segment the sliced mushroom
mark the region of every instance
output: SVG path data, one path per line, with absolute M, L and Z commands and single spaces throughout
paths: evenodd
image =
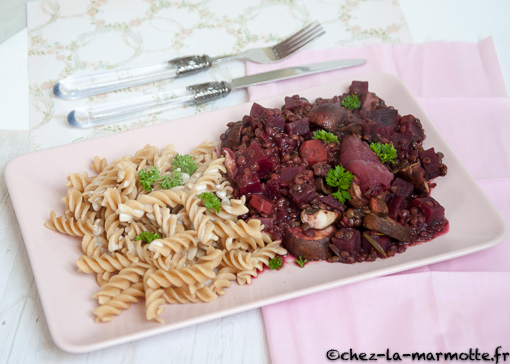
M 396 221 L 388 217 L 380 217 L 374 214 L 370 213 L 364 216 L 363 221 L 363 226 L 370 230 L 372 230 L 389 236 L 400 241 L 406 242 L 411 240 L 411 232 L 409 227 L 400 224 Z
M 305 233 L 299 227 L 287 228 L 284 235 L 283 244 L 289 253 L 296 257 L 301 257 L 308 260 L 323 260 L 328 259 L 332 255 L 329 247 L 331 238 L 336 231 L 333 225 L 322 230 L 308 229 Z
M 356 208 L 360 208 L 364 206 L 368 203 L 368 200 L 364 198 L 361 189 L 360 185 L 354 181 L 352 181 L 348 191 L 351 197 L 351 199 L 347 201 L 352 207 Z
M 406 166 L 400 170 L 400 174 L 403 179 L 413 184 L 416 189 L 426 195 L 428 195 L 430 191 L 429 185 L 427 181 L 425 180 L 424 175 L 424 171 L 420 164 L 421 163 L 415 163 L 410 165 Z
M 333 224 L 340 215 L 340 213 L 321 209 L 303 210 L 301 213 L 301 221 L 308 224 L 311 228 L 319 230 L 323 229 Z

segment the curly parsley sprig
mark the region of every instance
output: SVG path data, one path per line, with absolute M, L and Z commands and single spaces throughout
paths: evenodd
M 338 136 L 332 133 L 321 129 L 322 130 L 318 130 L 314 131 L 312 139 L 318 139 L 323 140 L 328 143 L 332 142 L 337 143 L 339 143 Z
M 140 241 L 140 240 L 148 244 L 157 239 L 161 239 L 161 236 L 157 233 L 146 231 L 144 231 L 135 237 L 135 241 Z
M 385 143 L 383 144 L 379 142 L 377 143 L 373 143 L 373 141 L 370 145 L 370 149 L 379 157 L 382 163 L 389 162 L 393 164 L 397 163 L 396 162 L 397 156 L 397 152 L 393 145 L 391 144 Z
M 358 97 L 357 95 L 347 95 L 342 99 L 341 104 L 345 108 L 352 111 L 353 110 L 361 107 L 361 102 Z
M 147 169 L 141 170 L 138 172 L 139 180 L 145 191 L 150 192 L 153 188 L 153 184 L 157 182 L 164 189 L 170 189 L 174 187 L 184 185 L 183 174 L 184 172 L 189 176 L 193 175 L 197 170 L 198 166 L 193 157 L 189 155 L 182 155 L 178 154 L 172 160 L 173 171 L 169 174 L 162 177 L 159 170 L 157 167 L 153 166 Z
M 332 196 L 338 200 L 343 203 L 347 200 L 352 199 L 348 191 L 348 190 L 352 181 L 354 177 L 352 173 L 344 169 L 344 167 L 338 165 L 333 169 L 329 170 L 326 178 L 326 182 L 329 186 L 338 188 L 337 192 L 333 193 Z
M 188 174 L 190 176 L 194 174 L 197 171 L 198 167 L 197 163 L 195 161 L 192 156 L 185 154 L 187 155 L 181 155 L 177 153 L 177 154 L 173 159 L 172 163 L 174 170 L 178 168 L 184 173 Z
M 268 267 L 273 270 L 278 270 L 282 268 L 283 262 L 281 257 L 277 256 L 275 256 L 275 257 L 269 260 L 269 262 Z
M 141 170 L 138 172 L 139 180 L 144 189 L 144 190 L 148 192 L 152 190 L 152 185 L 153 183 L 162 179 L 159 169 L 154 166 L 151 167 L 147 169 Z
M 221 208 L 221 202 L 220 200 L 214 193 L 210 192 L 205 192 L 201 194 L 198 197 L 203 200 L 204 204 L 204 206 L 208 209 L 216 211 L 217 213 L 220 212 Z

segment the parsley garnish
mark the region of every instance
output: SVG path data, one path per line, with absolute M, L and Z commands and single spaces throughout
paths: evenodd
M 146 231 L 144 231 L 135 237 L 135 241 L 137 241 L 141 240 L 148 244 L 157 239 L 161 239 L 161 236 L 157 233 Z
M 352 181 L 354 177 L 352 173 L 346 170 L 341 166 L 337 165 L 334 169 L 329 170 L 326 179 L 327 184 L 332 187 L 338 187 L 338 191 L 331 195 L 338 200 L 343 203 L 347 200 L 351 200 L 351 197 L 347 190 L 348 190 Z
M 219 198 L 214 194 L 210 192 L 205 192 L 201 194 L 198 197 L 204 201 L 204 205 L 207 209 L 211 209 L 216 211 L 217 213 L 220 212 L 221 208 L 221 203 Z
M 162 179 L 160 175 L 160 171 L 154 166 L 153 166 L 148 169 L 144 170 L 140 170 L 138 174 L 139 178 L 139 180 L 145 191 L 151 191 L 152 189 L 152 183 L 153 183 Z
M 320 139 L 325 141 L 328 143 L 332 142 L 337 143 L 339 143 L 339 141 L 336 135 L 330 132 L 323 130 L 316 130 L 318 131 L 314 131 L 312 139 Z
M 361 103 L 357 95 L 347 95 L 342 99 L 341 104 L 343 106 L 347 109 L 352 111 L 353 110 L 359 108 L 361 105 Z
M 370 145 L 370 149 L 379 157 L 382 163 L 388 162 L 388 161 L 395 165 L 397 157 L 397 152 L 393 145 L 387 143 L 383 144 L 379 142 L 377 143 L 373 143 L 373 141 Z
M 273 270 L 279 270 L 282 266 L 282 258 L 278 256 L 275 257 L 269 260 L 269 262 L 268 267 Z
M 177 186 L 181 186 L 185 184 L 184 183 L 182 176 L 182 172 L 179 170 L 175 170 L 169 175 L 164 176 L 160 182 L 159 183 L 160 186 L 164 189 L 170 189 Z
M 303 260 L 302 256 L 299 256 L 297 260 L 296 261 L 297 264 L 302 268 L 303 268 L 305 264 L 308 260 L 306 259 Z
M 153 187 L 153 183 L 158 182 L 160 186 L 164 189 L 170 189 L 174 187 L 183 185 L 184 183 L 182 176 L 181 170 L 176 170 L 169 174 L 170 175 L 161 176 L 159 171 L 154 165 L 148 169 L 139 171 L 138 175 L 140 183 L 147 192 L 151 191 Z
M 180 168 L 181 172 L 186 173 L 190 176 L 194 174 L 198 168 L 198 166 L 192 156 L 188 155 L 183 155 L 177 154 L 174 158 L 172 162 L 174 169 Z

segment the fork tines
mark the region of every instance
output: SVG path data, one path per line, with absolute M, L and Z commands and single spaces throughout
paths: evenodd
M 279 58 L 283 58 L 299 49 L 313 40 L 323 35 L 325 32 L 321 25 L 318 21 L 314 21 L 307 26 L 291 36 L 287 39 L 273 46 L 273 50 Z

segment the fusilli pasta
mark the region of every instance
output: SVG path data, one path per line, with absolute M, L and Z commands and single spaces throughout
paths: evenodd
M 161 149 L 148 145 L 129 156 L 125 156 L 110 163 L 104 158 L 94 157 L 91 168 L 95 176 L 84 173 L 71 173 L 66 180 L 67 193 L 63 200 L 65 207 L 62 217 L 51 211 L 46 226 L 61 233 L 81 238 L 81 257 L 75 262 L 79 271 L 94 275 L 100 289 L 93 295 L 99 305 L 93 312 L 96 322 L 110 321 L 141 299 L 145 300 L 146 319 L 161 322 L 165 304 L 210 302 L 225 294 L 234 280 L 239 284 L 248 284 L 274 256 L 287 254 L 278 241 L 274 241 L 264 232 L 260 220 L 252 219 L 246 222 L 238 218 L 249 211 L 244 195 L 237 199 L 233 198 L 233 189 L 226 177 L 225 159 L 219 156 L 216 142 L 203 142 L 189 154 L 197 165 L 196 171 L 189 174 L 174 166 L 175 150 L 171 144 Z M 182 185 L 165 190 L 155 182 L 147 192 L 140 180 L 139 172 L 156 167 L 161 178 L 179 171 L 183 177 Z M 215 194 L 221 202 L 218 212 L 205 206 L 200 196 L 206 191 Z M 143 241 L 144 233 L 153 236 L 150 242 Z

